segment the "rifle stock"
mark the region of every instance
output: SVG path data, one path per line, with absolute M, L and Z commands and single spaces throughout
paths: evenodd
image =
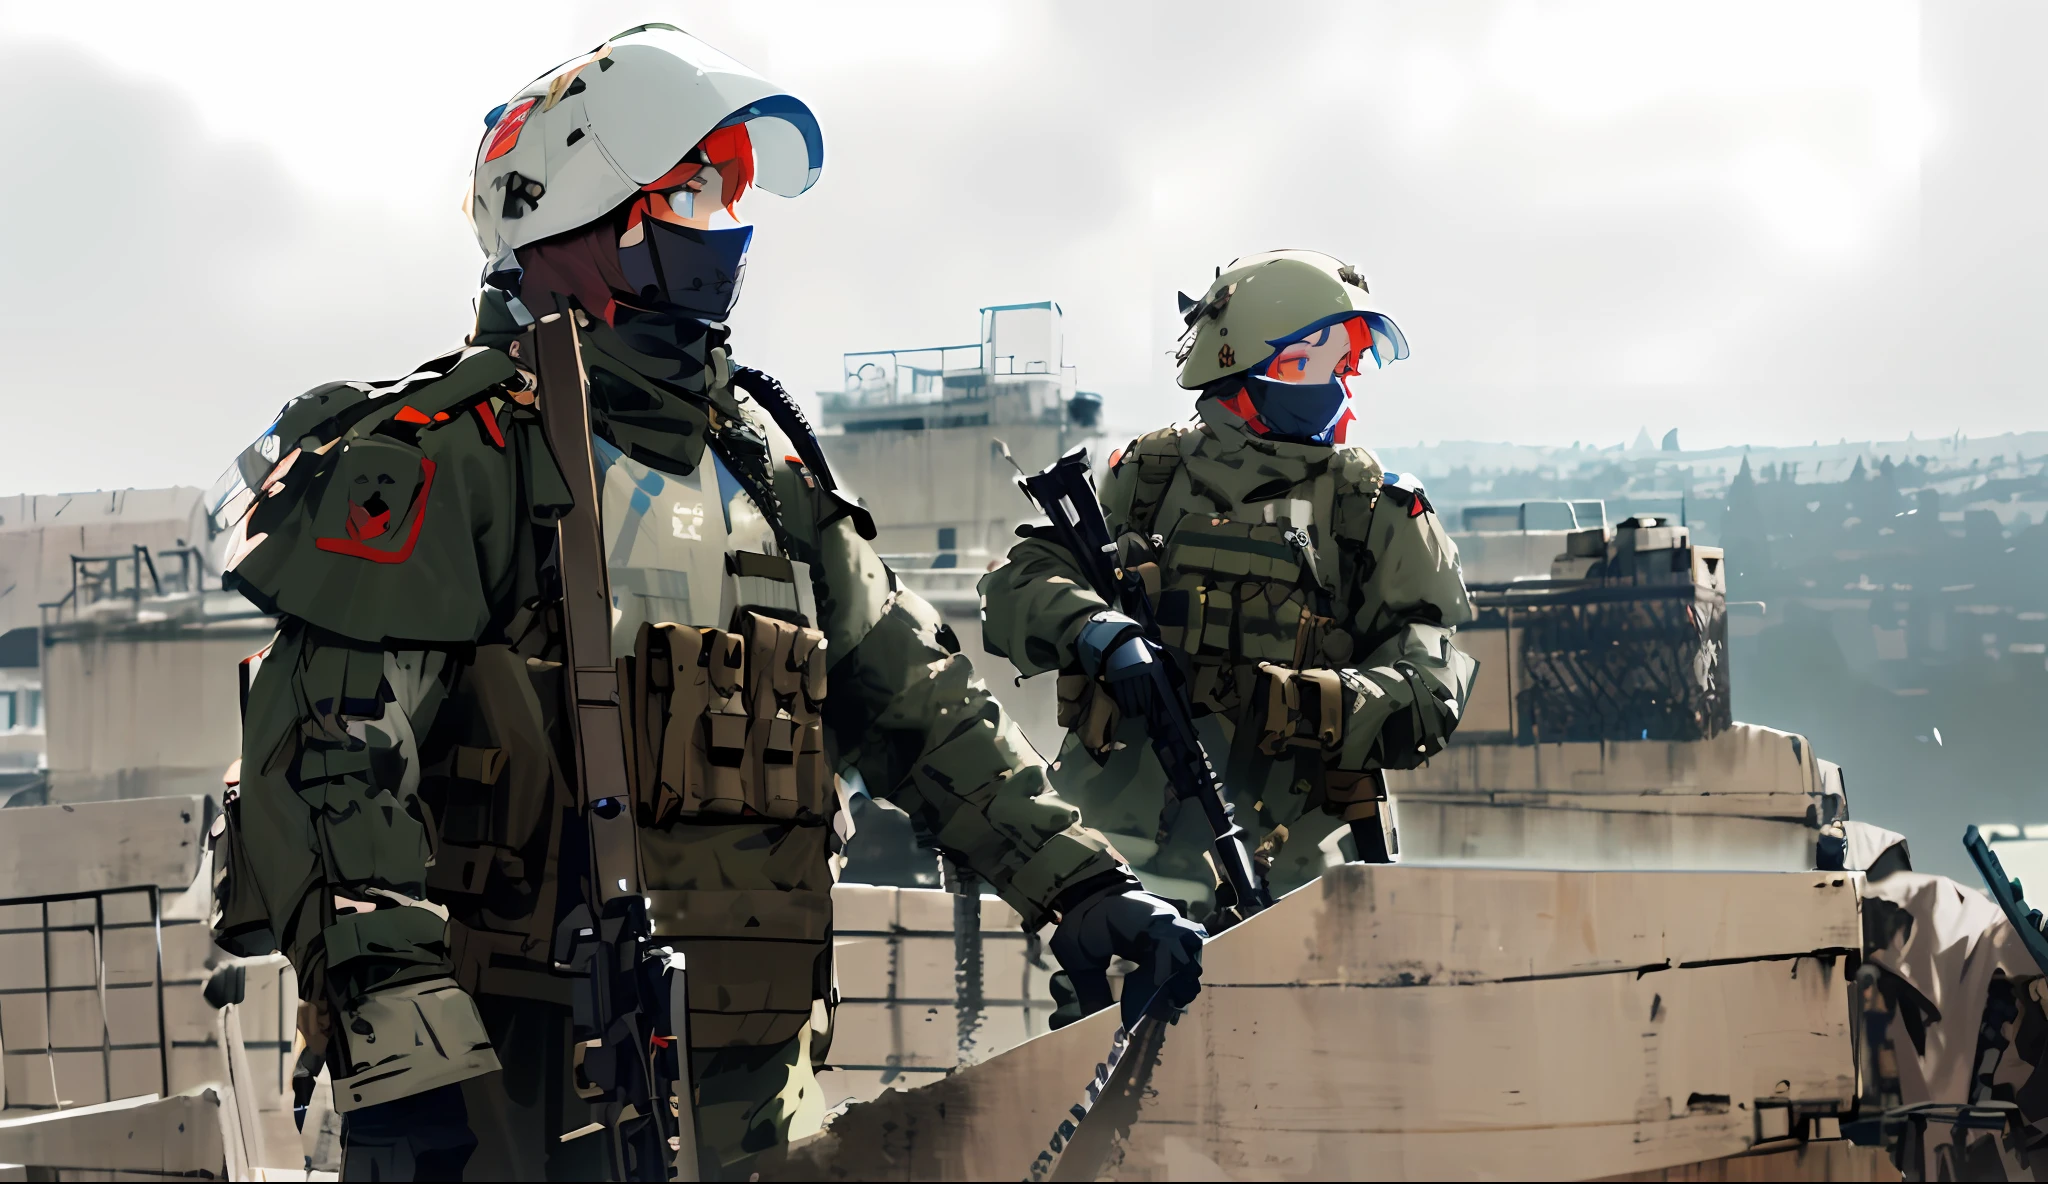
M 1149 663 L 1146 728 L 1154 753 L 1168 777 L 1175 802 L 1192 799 L 1200 806 L 1213 834 L 1212 855 L 1232 899 L 1217 902 L 1225 925 L 1245 918 L 1270 905 L 1270 893 L 1254 872 L 1241 829 L 1235 822 L 1221 782 L 1199 738 L 1187 686 L 1177 664 L 1167 661 Z M 1090 474 L 1087 450 L 1075 448 L 1038 474 L 1018 477 L 1019 488 L 1049 517 L 1056 540 L 1072 554 L 1090 588 L 1109 605 L 1137 622 L 1147 642 L 1160 645 L 1159 627 L 1141 577 L 1117 562 L 1117 548 Z
M 562 1140 L 602 1133 L 607 1139 L 616 1180 L 696 1180 L 698 1169 L 689 1069 L 688 1016 L 682 955 L 652 942 L 626 756 L 618 669 L 611 657 L 611 600 L 605 558 L 586 384 L 574 319 L 564 310 L 543 317 L 534 329 L 537 404 L 550 450 L 572 494 L 573 506 L 557 523 L 557 557 L 561 588 L 564 712 L 569 731 L 581 834 L 565 837 L 561 884 L 581 896 L 557 929 L 552 959 L 573 977 L 574 1083 L 598 1120 Z

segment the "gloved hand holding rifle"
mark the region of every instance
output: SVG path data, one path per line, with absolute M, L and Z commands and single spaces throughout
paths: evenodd
M 1035 476 L 1020 476 L 1018 484 L 1050 519 L 1052 537 L 1069 551 L 1094 592 L 1115 609 L 1097 614 L 1082 630 L 1078 646 L 1083 672 L 1102 681 L 1127 717 L 1145 719 L 1147 736 L 1173 787 L 1168 809 L 1191 799 L 1200 806 L 1213 834 L 1212 856 L 1222 880 L 1214 929 L 1227 928 L 1270 905 L 1270 892 L 1259 879 L 1216 772 L 1199 739 L 1185 678 L 1162 646 L 1152 604 L 1139 574 L 1119 563 L 1117 549 L 1090 475 L 1086 448 L 1076 448 Z

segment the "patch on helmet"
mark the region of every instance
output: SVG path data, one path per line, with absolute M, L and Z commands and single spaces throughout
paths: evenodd
M 505 155 L 516 147 L 524 125 L 536 104 L 537 99 L 527 99 L 506 111 L 493 127 L 490 140 L 483 160 L 487 163 Z
M 1217 356 L 1217 362 L 1220 366 L 1229 367 L 1235 365 L 1235 357 L 1233 348 L 1226 344 L 1219 348 Z

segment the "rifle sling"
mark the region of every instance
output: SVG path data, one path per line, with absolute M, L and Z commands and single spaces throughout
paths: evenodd
M 599 905 L 642 894 L 620 703 L 619 673 L 611 657 L 611 601 L 605 560 L 586 381 L 575 322 L 560 312 L 541 318 L 534 328 L 538 409 L 547 441 L 572 497 L 572 506 L 557 522 L 567 696 L 577 785 L 589 833 Z

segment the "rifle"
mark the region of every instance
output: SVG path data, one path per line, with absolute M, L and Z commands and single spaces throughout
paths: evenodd
M 2043 912 L 2027 903 L 2021 882 L 2007 874 L 2001 862 L 1975 825 L 1966 828 L 1963 842 L 1967 851 L 1987 885 L 1990 894 L 2019 935 L 2028 955 L 2048 974 L 2048 932 L 2044 932 Z
M 1174 661 L 1147 662 L 1146 729 L 1156 757 L 1168 777 L 1175 803 L 1193 799 L 1199 804 L 1213 833 L 1212 854 L 1233 899 L 1217 901 L 1224 926 L 1243 920 L 1271 904 L 1269 889 L 1255 877 L 1242 829 L 1235 823 L 1220 780 L 1198 736 L 1184 673 Z M 1077 447 L 1034 476 L 1018 476 L 1017 485 L 1050 518 L 1053 536 L 1073 557 L 1089 586 L 1104 602 L 1137 622 L 1146 641 L 1160 645 L 1159 626 L 1140 575 L 1118 563 L 1118 552 L 1093 482 L 1086 447 Z
M 560 1136 L 563 1141 L 601 1132 L 607 1137 L 615 1180 L 697 1180 L 699 1167 L 689 1067 L 688 1008 L 683 955 L 653 943 L 627 768 L 618 670 L 611 657 L 611 601 L 601 527 L 586 382 L 575 323 L 565 309 L 541 318 L 533 329 L 538 407 L 550 449 L 572 495 L 573 505 L 556 523 L 564 642 L 563 689 L 582 833 L 565 840 L 561 884 L 582 894 L 555 931 L 553 961 L 573 976 L 573 1068 L 577 1094 L 590 1101 L 597 1121 Z

